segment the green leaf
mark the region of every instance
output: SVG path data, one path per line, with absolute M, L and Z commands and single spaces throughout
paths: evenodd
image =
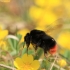
M 26 42 L 23 42 L 19 44 L 20 48 L 22 45 L 24 49 L 25 43 Z
M 43 69 L 47 69 L 47 66 L 46 61 L 43 60 L 41 64 L 41 67 L 39 68 Z
M 28 50 L 28 54 L 34 54 L 34 50 L 30 49 Z
M 17 52 L 18 51 L 14 50 L 10 53 L 12 56 L 17 54 Z
M 70 50 L 66 50 L 64 54 L 63 55 L 64 57 L 70 61 Z
M 18 46 L 19 48 L 18 44 L 20 43 L 16 40 L 12 40 L 14 41 L 14 43 L 13 47 L 17 50 L 19 49 Z
M 9 40 L 8 38 L 9 45 L 10 45 L 12 49 L 14 49 L 18 51 L 20 49 L 19 45 L 20 47 L 19 43 L 22 36 L 18 34 L 17 36 L 19 39 L 19 41 L 16 40 L 11 38 Z
M 49 70 L 51 63 L 46 59 L 45 58 L 42 62 L 39 70 L 43 69 L 48 70 Z
M 21 40 L 22 36 L 23 35 L 17 34 L 16 36 L 18 37 L 19 41 Z
M 37 59 L 38 60 L 41 56 L 43 52 L 43 49 L 39 48 L 35 56 L 34 55 L 34 59 Z
M 13 47 L 13 43 L 12 39 L 8 39 L 8 42 L 12 49 L 12 50 L 16 49 Z
M 28 54 L 34 54 L 34 50 L 30 49 L 28 49 Z M 23 48 L 22 53 L 22 55 L 26 53 L 27 53 L 27 48 Z
M 52 70 L 59 70 L 59 69 L 53 66 Z
M 27 53 L 27 48 L 23 48 L 22 53 L 22 55 L 26 53 Z

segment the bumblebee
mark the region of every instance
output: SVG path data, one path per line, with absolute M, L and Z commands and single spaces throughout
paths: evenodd
M 27 52 L 30 44 L 31 43 L 33 45 L 35 50 L 37 50 L 38 47 L 42 48 L 44 50 L 44 54 L 48 54 L 46 53 L 49 52 L 52 54 L 56 52 L 56 41 L 53 39 L 55 38 L 53 38 L 47 34 L 43 31 L 35 29 L 33 30 L 31 30 L 31 32 L 26 34 L 24 38 L 24 43 L 25 41 L 27 48 Z

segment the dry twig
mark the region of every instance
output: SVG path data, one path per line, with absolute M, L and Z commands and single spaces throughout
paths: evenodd
M 12 70 L 17 70 L 15 68 L 2 64 L 0 64 L 0 67 L 4 67 L 9 69 Z

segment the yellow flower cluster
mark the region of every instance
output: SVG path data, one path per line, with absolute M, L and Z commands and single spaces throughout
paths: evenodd
M 29 10 L 29 14 L 31 18 L 35 21 L 36 21 L 37 28 L 44 29 L 46 28 L 46 26 L 51 24 L 55 22 L 55 20 L 56 22 L 58 18 L 59 20 L 59 15 L 57 16 L 54 12 L 53 10 L 58 7 L 61 6 L 62 2 L 59 0 L 34 0 L 35 5 L 31 6 L 31 8 Z M 61 9 L 62 11 L 62 8 L 59 9 L 59 7 L 57 11 L 56 10 L 57 14 L 61 13 L 60 14 L 62 13 Z
M 8 49 L 7 48 L 6 45 L 7 44 L 5 40 L 5 39 L 8 34 L 8 30 L 2 30 L 0 27 L 0 48 L 4 50 Z
M 24 54 L 21 58 L 17 57 L 14 62 L 14 64 L 17 68 L 17 70 L 38 70 L 38 69 L 40 66 L 40 62 L 37 60 L 33 60 L 33 56 L 31 55 Z
M 61 2 L 60 0 L 34 0 L 36 5 L 40 6 L 41 7 L 46 7 L 49 8 L 47 7 L 51 8 L 57 6 L 58 6 L 62 3 Z
M 66 32 L 66 31 L 62 33 L 61 33 L 58 38 L 57 41 L 58 44 L 62 47 L 66 49 L 70 50 L 70 32 Z

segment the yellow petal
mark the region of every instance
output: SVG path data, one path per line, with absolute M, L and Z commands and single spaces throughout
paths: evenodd
M 29 63 L 29 64 L 33 62 L 33 56 L 31 55 L 24 54 L 22 57 L 23 62 L 25 63 Z
M 32 67 L 36 70 L 40 67 L 40 62 L 38 60 L 34 60 L 31 65 L 32 65 Z
M 46 5 L 46 7 L 52 8 L 58 6 L 62 5 L 61 4 L 61 1 L 59 0 L 47 0 Z
M 65 10 L 63 6 L 58 6 L 60 7 L 56 7 L 53 12 L 55 13 L 53 14 L 56 14 L 59 18 L 63 16 L 64 14 L 65 16 Z
M 0 31 L 0 39 L 4 39 L 8 34 L 8 30 L 4 30 Z
M 19 69 L 24 65 L 22 59 L 20 58 L 16 58 L 14 62 L 14 65 Z
M 56 21 L 58 18 L 53 12 L 49 11 L 44 11 L 43 15 L 40 20 L 45 22 L 45 23 L 49 25 L 50 24 Z M 43 24 L 43 23 L 42 22 L 42 24 Z
M 0 48 L 2 48 L 4 50 L 8 50 L 7 43 L 6 41 L 0 40 Z
M 46 0 L 34 0 L 35 4 L 41 7 L 45 7 L 46 5 Z
M 21 30 L 20 30 L 16 33 L 21 35 L 22 35 L 22 36 L 29 32 L 29 30 L 27 29 L 23 29 Z
M 32 6 L 29 11 L 29 13 L 30 17 L 34 20 L 38 20 L 40 18 L 43 11 L 43 9 L 41 8 L 35 7 L 37 6 Z
M 62 33 L 61 33 L 57 39 L 58 44 L 63 48 L 70 49 L 70 32 L 64 32 Z
M 46 28 L 47 23 L 43 20 L 43 16 L 37 23 L 37 25 L 36 23 L 37 27 L 44 28 Z

